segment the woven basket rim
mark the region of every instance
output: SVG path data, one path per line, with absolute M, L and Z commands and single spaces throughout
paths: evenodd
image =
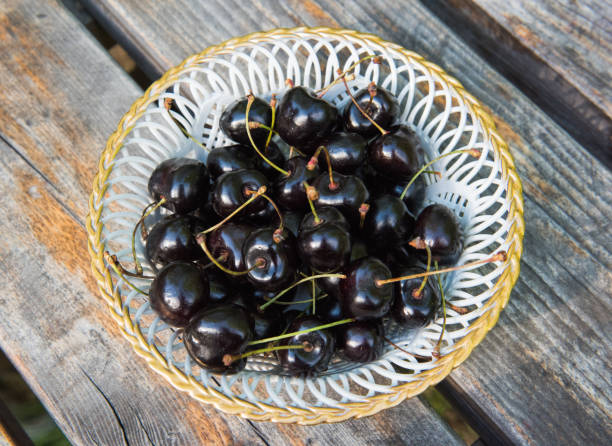
M 335 422 L 367 416 L 396 405 L 444 379 L 453 369 L 463 362 L 496 323 L 518 277 L 523 246 L 524 227 L 522 185 L 514 166 L 514 161 L 507 144 L 498 133 L 492 117 L 476 99 L 464 89 L 460 82 L 418 54 L 372 34 L 345 29 L 299 27 L 295 28 L 280 28 L 233 38 L 188 57 L 181 63 L 168 71 L 150 86 L 121 119 L 115 131 L 109 138 L 100 158 L 89 202 L 89 213 L 86 220 L 91 267 L 101 293 L 124 336 L 128 339 L 139 356 L 143 357 L 154 370 L 166 378 L 174 387 L 187 392 L 194 398 L 213 406 L 224 412 L 255 420 L 305 424 L 317 424 L 323 422 Z M 323 34 L 372 42 L 385 48 L 394 50 L 417 61 L 454 88 L 458 95 L 463 98 L 468 109 L 481 123 L 484 137 L 490 140 L 494 150 L 500 155 L 502 176 L 507 182 L 507 196 L 511 202 L 507 219 L 513 222 L 508 232 L 507 266 L 494 285 L 495 292 L 482 309 L 482 314 L 471 325 L 472 331 L 453 346 L 453 351 L 439 358 L 436 367 L 414 375 L 420 381 L 401 384 L 392 387 L 394 394 L 375 394 L 363 402 L 341 403 L 336 407 L 278 407 L 261 403 L 257 405 L 236 396 L 230 397 L 203 385 L 167 361 L 155 346 L 150 346 L 138 327 L 134 325 L 126 308 L 122 309 L 120 292 L 114 288 L 111 274 L 104 261 L 104 245 L 101 240 L 102 228 L 101 216 L 104 209 L 101 200 L 108 188 L 108 180 L 113 168 L 113 162 L 122 147 L 122 143 L 149 104 L 157 99 L 167 86 L 173 83 L 186 66 L 206 60 L 208 56 L 227 53 L 248 42 L 269 40 L 278 37 L 291 37 L 299 34 L 316 35 Z

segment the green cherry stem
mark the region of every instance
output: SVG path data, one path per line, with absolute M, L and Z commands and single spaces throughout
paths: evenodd
M 477 149 L 459 149 L 441 155 L 433 159 L 421 167 L 421 168 L 411 179 L 404 189 L 399 198 L 403 200 L 407 192 L 410 187 L 416 180 L 421 174 L 427 172 L 427 168 L 439 160 L 452 155 L 458 154 L 467 153 L 476 158 L 480 158 L 482 152 Z M 439 172 L 436 173 L 439 174 Z
M 353 103 L 363 116 L 371 122 L 378 130 L 383 136 L 389 133 L 387 130 L 385 130 L 368 115 L 360 106 L 354 97 L 351 91 L 345 78 L 342 78 L 348 95 Z
M 382 59 L 381 56 L 375 55 L 367 55 L 351 65 L 345 70 L 342 72 L 336 74 L 340 75 L 324 88 L 318 91 L 317 97 L 321 98 L 323 96 L 329 91 L 331 87 L 338 83 L 341 79 L 345 78 L 350 81 L 355 80 L 355 75 L 354 73 L 350 75 L 348 73 L 354 69 L 358 65 L 367 60 L 373 59 L 373 63 L 378 64 L 382 63 Z
M 332 166 L 328 150 L 325 146 L 321 145 L 317 149 L 314 154 L 310 159 L 307 164 L 306 168 L 311 171 L 315 168 L 318 163 L 318 158 L 321 152 L 323 152 L 326 159 L 329 178 L 329 189 L 333 190 L 337 189 L 338 185 L 334 182 L 333 175 Z
M 314 347 L 309 342 L 305 342 L 301 345 L 272 346 L 250 351 L 239 355 L 233 355 L 227 354 L 223 356 L 223 362 L 226 367 L 229 367 L 232 363 L 236 361 L 253 355 L 265 353 L 282 350 L 301 349 L 307 352 L 312 351 Z
M 302 182 L 305 189 L 307 197 L 308 202 L 315 221 L 315 225 L 320 224 L 321 220 L 316 212 L 315 207 L 313 202 L 319 198 L 319 195 L 316 189 L 305 181 Z
M 268 136 L 264 147 L 264 152 L 266 153 L 272 137 L 275 124 L 276 112 L 276 104 L 277 102 L 275 93 L 274 95 L 273 93 L 270 101 L 271 113 L 271 124 L 269 130 Z
M 203 149 L 208 152 L 211 150 L 203 144 L 192 136 L 184 127 L 171 113 L 171 106 L 174 100 L 170 98 L 166 98 L 164 101 L 164 106 L 172 120 L 186 137 L 193 141 Z
M 248 205 L 259 197 L 265 194 L 267 189 L 265 185 L 260 187 L 257 191 L 253 191 L 253 192 L 249 199 L 247 200 L 230 214 L 220 222 L 205 230 L 199 233 L 198 235 L 204 235 L 213 231 L 217 229 L 226 223 L 243 209 L 248 206 Z
M 277 300 L 273 303 L 275 304 L 282 305 L 291 305 L 298 304 L 309 303 L 313 300 L 309 299 L 300 300 L 296 301 L 284 301 Z M 326 293 L 317 297 L 316 300 L 318 301 L 328 297 L 329 295 Z
M 282 233 L 284 229 L 284 219 L 282 214 L 280 210 L 276 204 L 269 196 L 262 192 L 261 196 L 269 202 L 273 207 L 278 216 L 279 220 L 279 224 L 278 228 L 274 232 L 273 237 L 274 243 L 280 243 L 282 240 Z
M 440 290 L 442 306 L 443 310 L 443 323 L 442 328 L 439 339 L 432 352 L 432 356 L 436 358 L 440 358 L 440 349 L 444 334 L 447 320 L 446 309 L 446 301 L 443 287 L 442 285 L 440 276 L 438 274 L 437 279 L 438 285 Z M 439 262 L 435 261 L 435 267 L 438 271 L 438 263 Z
M 348 318 L 342 320 L 299 331 L 290 333 L 286 333 L 278 336 L 267 338 L 259 340 L 252 341 L 247 345 L 255 345 L 267 343 L 288 338 L 295 336 L 329 328 L 353 322 L 356 320 L 353 318 Z
M 325 274 L 320 274 L 309 276 L 299 280 L 277 294 L 258 308 L 263 311 L 267 307 L 273 303 L 289 291 L 295 287 L 303 283 L 321 278 L 338 278 L 345 279 L 346 275 L 342 274 L 332 273 Z
M 135 225 L 133 230 L 131 242 L 132 253 L 135 265 L 136 273 L 138 275 L 142 275 L 143 271 L 141 264 L 137 257 L 136 250 L 136 234 L 138 226 L 143 223 L 146 217 L 147 217 L 166 202 L 166 199 L 162 197 L 159 202 L 155 203 L 151 203 L 145 207 L 142 213 L 140 218 Z
M 257 262 L 250 268 L 244 271 L 234 271 L 227 268 L 220 263 L 212 254 L 209 250 L 206 244 L 206 234 L 201 233 L 196 236 L 196 241 L 209 259 L 216 267 L 227 274 L 234 276 L 238 276 L 245 275 L 255 269 L 263 266 L 262 262 Z
M 104 258 L 118 276 L 131 288 L 141 294 L 148 296 L 148 294 L 139 288 L 134 285 L 128 280 L 126 278 L 119 267 L 117 259 L 115 255 L 111 255 L 108 251 L 104 251 Z
M 427 282 L 428 276 L 424 276 L 420 286 L 417 290 L 413 290 L 412 293 L 413 298 L 418 299 L 422 298 L 422 293 L 425 287 Z M 426 271 L 429 272 L 431 268 L 431 258 L 432 260 L 431 251 L 429 245 L 425 244 L 425 248 L 427 253 L 427 266 Z
M 289 172 L 281 168 L 271 161 L 258 149 L 256 144 L 252 136 L 249 123 L 249 113 L 252 105 L 254 101 L 254 97 L 251 93 L 246 97 L 248 97 L 245 115 L 246 126 L 246 131 L 250 142 L 252 146 L 259 156 L 268 164 L 276 170 L 286 176 L 290 176 Z

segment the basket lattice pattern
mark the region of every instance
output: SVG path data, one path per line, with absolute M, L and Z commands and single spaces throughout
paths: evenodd
M 189 58 L 154 83 L 122 119 L 102 155 L 92 193 L 88 220 L 89 244 L 93 271 L 110 310 L 138 354 L 176 387 L 224 411 L 252 419 L 311 424 L 364 416 L 394 405 L 440 381 L 471 352 L 497 320 L 518 275 L 523 231 L 521 186 L 506 144 L 497 134 L 492 119 L 455 79 L 414 53 L 370 35 L 347 31 L 305 28 L 256 34 L 229 41 Z M 144 297 L 129 288 L 104 264 L 103 251 L 110 250 L 123 262 L 131 262 L 130 234 L 143 209 L 151 200 L 146 191 L 148 177 L 157 164 L 170 157 L 185 156 L 206 160 L 207 151 L 184 135 L 164 109 L 164 100 L 172 97 L 179 111 L 172 114 L 207 149 L 231 144 L 219 129 L 219 119 L 225 105 L 250 91 L 260 96 L 283 95 L 286 78 L 316 90 L 332 82 L 338 69 L 345 69 L 369 54 L 382 55 L 382 65 L 364 61 L 354 68 L 355 79 L 348 83 L 353 92 L 373 81 L 397 95 L 401 108 L 400 120 L 415 130 L 424 143 L 429 158 L 461 148 L 477 148 L 483 152 L 479 160 L 464 154 L 443 158 L 432 167 L 442 173 L 442 180 L 428 174 L 425 206 L 437 201 L 453 208 L 465 231 L 466 246 L 459 264 L 482 259 L 501 249 L 508 251 L 508 260 L 446 275 L 443 282 L 447 298 L 455 305 L 470 310 L 462 315 L 449 309 L 441 357 L 425 362 L 390 346 L 379 361 L 368 364 L 354 364 L 335 359 L 325 374 L 310 378 L 285 377 L 273 357 L 251 357 L 245 371 L 234 375 L 214 375 L 198 367 L 186 353 L 178 334 L 155 316 Z M 387 337 L 407 351 L 429 357 L 441 333 L 442 315 L 420 330 L 404 330 L 388 321 L 386 325 Z M 350 100 L 342 83 L 330 89 L 325 98 L 341 108 Z M 147 266 L 141 241 L 137 247 L 143 265 Z M 147 290 L 149 281 L 134 281 Z

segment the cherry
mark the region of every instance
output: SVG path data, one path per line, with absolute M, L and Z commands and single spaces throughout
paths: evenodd
M 376 320 L 372 321 L 359 321 L 337 327 L 336 331 L 337 349 L 341 357 L 346 360 L 354 362 L 368 362 L 376 360 L 382 355 L 384 344 L 384 327 L 381 320 Z
M 332 132 L 336 124 L 338 112 L 335 106 L 323 99 L 318 98 L 311 90 L 301 86 L 297 86 L 289 89 L 283 96 L 278 106 L 277 120 L 275 128 L 282 139 L 290 145 L 303 149 L 308 150 L 310 155 L 316 148 L 318 143 Z
M 372 203 L 365 219 L 364 232 L 369 247 L 372 252 L 379 254 L 385 254 L 391 249 L 404 243 L 406 239 L 412 232 L 414 225 L 414 219 L 410 214 L 404 202 L 398 197 L 390 195 L 382 195 L 375 199 Z
M 352 223 L 358 222 L 360 218 L 359 209 L 361 205 L 369 200 L 369 192 L 362 180 L 355 176 L 336 173 L 333 174 L 335 188 L 330 188 L 330 179 L 327 173 L 323 173 L 315 180 L 313 184 L 319 195 L 315 203 L 316 207 L 325 206 L 333 206 L 338 208 L 347 218 Z
M 296 211 L 287 211 L 283 213 L 284 227 L 292 233 L 296 237 L 298 236 L 299 228 L 300 224 L 304 217 L 304 212 L 300 210 Z
M 161 320 L 173 326 L 182 327 L 187 325 L 192 316 L 204 307 L 209 302 L 209 283 L 207 273 L 191 262 L 172 262 L 161 269 L 151 284 L 149 295 L 150 307 L 157 313 Z
M 350 258 L 351 248 L 351 237 L 343 222 L 337 223 L 333 221 L 319 220 L 319 222 L 310 223 L 310 215 L 307 215 L 303 221 L 298 237 L 297 247 L 300 258 L 309 266 L 315 270 L 322 272 L 330 272 L 338 269 L 347 264 Z
M 241 205 L 249 199 L 251 194 L 258 190 L 262 186 L 267 186 L 268 182 L 267 178 L 260 172 L 256 170 L 246 169 L 229 172 L 224 174 L 217 179 L 212 198 L 213 206 L 216 213 L 221 217 L 227 217 Z M 268 201 L 260 198 L 250 204 L 241 212 L 241 216 L 253 216 L 266 211 Z
M 277 307 L 271 306 L 262 311 L 258 311 L 255 304 L 252 299 L 247 299 L 244 292 L 240 292 L 229 298 L 226 302 L 242 307 L 248 312 L 249 316 L 253 322 L 253 332 L 255 340 L 273 336 L 281 332 L 281 321 L 280 312 Z
M 342 310 L 339 300 L 335 297 L 329 295 L 323 299 L 317 300 L 316 305 L 316 316 L 326 322 L 332 322 L 341 320 L 345 317 Z
M 432 259 L 442 265 L 451 265 L 456 263 L 460 256 L 463 250 L 464 240 L 462 229 L 454 213 L 447 207 L 441 204 L 434 204 L 427 207 L 421 212 L 417 218 L 413 234 L 414 238 L 409 244 L 420 251 L 422 259 L 424 256 L 424 251 L 426 244 L 431 249 Z
M 340 301 L 344 315 L 360 320 L 373 319 L 383 317 L 388 311 L 393 299 L 393 286 L 377 286 L 375 281 L 391 278 L 391 272 L 387 266 L 378 259 L 373 257 L 366 257 L 355 261 L 345 268 L 346 279 L 340 281 Z
M 329 154 L 332 168 L 335 172 L 339 172 L 345 174 L 353 174 L 363 163 L 367 156 L 367 141 L 360 135 L 356 133 L 349 133 L 339 132 L 331 135 L 324 139 L 320 144 L 326 148 Z M 325 163 L 323 154 L 319 156 L 319 163 Z
M 214 149 L 209 152 L 207 160 L 207 165 L 209 173 L 212 179 L 216 180 L 221 175 L 225 173 L 242 169 L 254 169 L 256 166 L 256 160 L 252 155 L 250 147 L 239 145 L 230 146 Z
M 381 127 L 385 128 L 392 124 L 398 113 L 399 107 L 397 99 L 391 93 L 384 89 L 371 84 L 370 87 L 360 90 L 353 96 L 363 111 Z M 344 125 L 347 131 L 357 133 L 367 138 L 369 138 L 377 134 L 378 130 L 364 115 L 355 105 L 353 102 L 349 102 L 343 112 L 343 117 Z
M 298 264 L 295 238 L 289 231 L 284 230 L 279 234 L 276 228 L 269 227 L 256 230 L 249 235 L 244 244 L 242 251 L 246 266 L 250 270 L 246 278 L 257 288 L 267 291 L 276 291 L 285 287 L 293 281 L 297 272 Z
M 165 199 L 163 206 L 176 214 L 185 214 L 195 210 L 200 206 L 201 197 L 206 196 L 209 185 L 209 177 L 205 164 L 198 160 L 185 158 L 172 158 L 164 161 L 155 168 L 148 181 L 148 190 L 151 196 L 157 201 Z
M 180 260 L 187 261 L 191 261 L 199 259 L 203 257 L 203 253 L 200 247 L 196 241 L 194 235 L 204 229 L 205 225 L 204 221 L 189 215 L 171 215 L 163 218 L 151 228 L 146 241 L 146 256 L 152 263 L 164 265 L 171 262 Z
M 295 156 L 287 161 L 285 167 L 290 174 L 280 179 L 274 186 L 274 194 L 276 202 L 281 208 L 293 210 L 298 210 L 305 209 L 308 205 L 306 193 L 304 185 L 305 181 L 309 183 L 319 175 L 319 169 L 310 170 L 306 169 L 307 161 L 304 157 Z
M 416 134 L 406 127 L 400 126 L 393 129 L 388 133 L 380 135 L 373 140 L 368 145 L 368 161 L 380 174 L 396 182 L 407 181 L 411 179 L 417 172 L 424 163 L 424 151 Z
M 334 351 L 335 343 L 335 339 L 331 330 L 327 329 L 318 330 L 295 335 L 289 338 L 283 339 L 279 344 L 289 346 L 301 346 L 305 343 L 313 348 L 305 349 L 295 349 L 281 350 L 277 351 L 277 356 L 282 367 L 291 375 L 299 375 L 304 373 L 321 372 L 327 370 L 328 364 Z M 306 316 L 295 319 L 288 329 L 289 332 L 297 332 L 316 327 L 322 324 L 321 320 L 313 316 Z
M 209 286 L 210 292 L 209 301 L 212 303 L 218 303 L 222 301 L 226 301 L 229 295 L 230 291 L 230 287 L 227 282 L 225 274 L 221 271 L 213 267 L 209 267 L 211 268 L 207 268 L 207 272 L 209 280 Z
M 411 213 L 416 215 L 417 211 L 421 208 L 425 198 L 426 184 L 423 177 L 419 176 L 406 192 L 403 199 L 404 202 Z M 379 176 L 374 184 L 375 184 L 380 192 L 389 194 L 400 197 L 403 192 L 406 185 L 402 183 L 394 183 L 387 181 L 381 176 Z
M 271 181 L 275 181 L 284 175 L 282 174 L 261 157 L 257 156 L 255 159 L 255 168 L 260 171 Z M 263 151 L 267 159 L 277 165 L 282 165 L 286 162 L 285 157 L 275 142 L 271 141 L 267 149 Z
M 390 314 L 396 322 L 407 328 L 417 328 L 427 325 L 435 316 L 439 302 L 439 298 L 435 281 L 428 281 L 423 289 L 417 294 L 421 286 L 423 278 L 414 278 L 394 283 L 395 297 Z M 414 267 L 410 268 L 402 268 L 398 271 L 398 275 L 402 276 L 416 274 L 424 272 L 423 268 Z
M 222 114 L 219 123 L 222 130 L 229 138 L 241 144 L 249 146 L 251 144 L 246 131 L 246 111 L 248 98 L 242 98 L 228 105 Z M 249 111 L 249 123 L 259 123 L 270 127 L 272 118 L 272 110 L 269 104 L 259 98 L 255 97 L 253 102 Z M 258 145 L 265 143 L 269 133 L 266 128 L 261 127 L 250 129 L 251 135 Z
M 245 241 L 250 234 L 254 231 L 254 227 L 244 224 L 229 222 L 211 232 L 207 236 L 206 243 L 211 253 L 214 258 L 221 258 L 220 262 L 230 270 L 237 272 L 246 270 L 246 268 L 242 252 Z
M 223 359 L 225 355 L 240 355 L 245 351 L 253 336 L 252 329 L 252 322 L 244 309 L 238 306 L 230 304 L 218 304 L 205 309 L 195 315 L 186 327 L 184 333 L 184 343 L 188 352 L 197 364 L 206 369 L 216 373 L 226 372 L 235 373 L 243 369 L 246 364 L 246 358 L 235 361 L 229 366 L 224 366 Z
M 314 213 L 309 213 L 304 216 L 300 224 L 300 230 L 309 230 L 314 229 L 321 223 L 335 224 L 343 228 L 347 231 L 349 231 L 350 227 L 344 215 L 337 208 L 330 206 L 324 206 L 316 209 L 316 218 Z M 317 218 L 319 219 L 320 223 L 317 223 Z

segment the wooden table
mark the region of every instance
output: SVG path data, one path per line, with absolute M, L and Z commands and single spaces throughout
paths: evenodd
M 496 0 L 411 1 L 357 0 L 342 2 L 319 0 L 274 2 L 226 0 L 198 1 L 86 0 L 86 6 L 152 78 L 206 46 L 256 30 L 303 25 L 342 27 L 372 32 L 414 50 L 442 66 L 491 109 L 500 130 L 511 146 L 524 185 L 526 230 L 522 273 L 498 324 L 466 361 L 438 386 L 471 421 L 485 444 L 581 444 L 600 445 L 612 443 L 611 325 L 612 255 L 612 118 L 612 7 L 607 0 L 556 1 Z M 102 304 L 89 269 L 84 220 L 91 183 L 103 145 L 123 114 L 142 91 L 59 0 L 5 0 L 0 3 L 0 290 L 0 345 L 74 444 L 92 445 L 241 444 L 461 444 L 457 436 L 419 397 L 366 419 L 311 427 L 252 422 L 217 412 L 174 389 L 136 357 Z

